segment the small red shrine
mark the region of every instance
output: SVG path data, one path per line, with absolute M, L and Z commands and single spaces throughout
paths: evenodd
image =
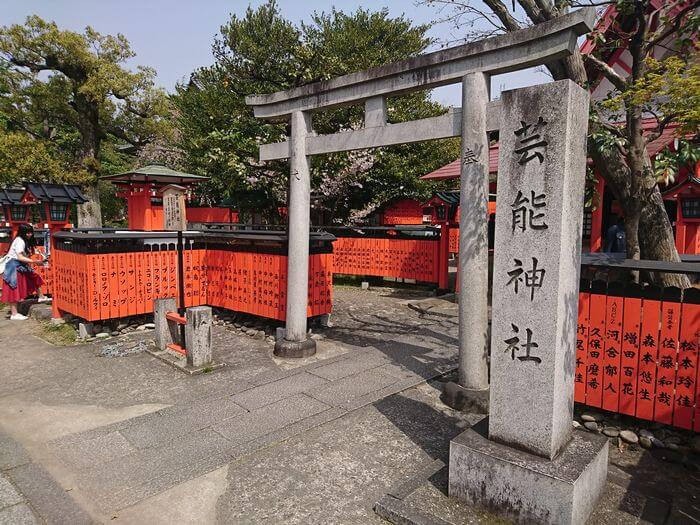
M 164 216 L 162 202 L 162 196 L 158 193 L 163 187 L 174 184 L 186 188 L 187 205 L 186 210 L 186 218 L 188 222 L 216 223 L 233 223 L 238 221 L 238 213 L 227 207 L 200 207 L 193 204 L 193 189 L 196 185 L 209 179 L 208 177 L 190 174 L 173 170 L 161 165 L 150 165 L 120 174 L 105 176 L 101 179 L 112 182 L 120 190 L 117 195 L 126 199 L 128 212 L 128 229 L 133 230 L 142 230 L 147 231 L 162 230 L 164 226 Z
M 11 228 L 13 236 L 20 224 L 25 223 L 31 224 L 36 228 L 48 229 L 53 232 L 72 227 L 70 220 L 71 214 L 71 206 L 88 202 L 77 185 L 29 183 L 23 188 L 14 188 L 0 189 L 0 207 L 2 207 L 4 226 Z

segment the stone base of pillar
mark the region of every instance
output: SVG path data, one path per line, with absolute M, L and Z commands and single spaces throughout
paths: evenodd
M 488 414 L 489 406 L 489 389 L 479 390 L 468 389 L 455 382 L 449 382 L 444 384 L 443 392 L 441 396 L 443 403 L 456 410 L 469 413 L 484 414 Z
M 488 440 L 488 417 L 451 441 L 449 467 L 449 495 L 469 504 L 518 523 L 569 524 L 584 524 L 592 512 L 605 487 L 608 467 L 608 439 L 604 436 L 575 431 L 571 441 L 557 458 L 550 460 L 534 455 Z
M 316 341 L 313 339 L 307 339 L 303 341 L 290 341 L 286 339 L 278 339 L 275 344 L 273 355 L 286 358 L 300 358 L 312 356 L 316 353 Z

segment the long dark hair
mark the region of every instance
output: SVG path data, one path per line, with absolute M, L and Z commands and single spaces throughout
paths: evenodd
M 23 223 L 19 225 L 17 233 L 17 237 L 22 238 L 25 243 L 25 254 L 28 256 L 34 253 L 34 247 L 36 246 L 35 235 L 28 235 L 35 232 L 31 224 Z

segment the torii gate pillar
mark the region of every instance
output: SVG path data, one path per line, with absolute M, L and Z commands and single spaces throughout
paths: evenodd
M 285 336 L 276 342 L 274 354 L 283 357 L 305 357 L 313 355 L 316 351 L 316 341 L 307 337 L 308 260 L 309 256 L 310 204 L 310 175 L 309 162 L 306 151 L 306 140 L 311 131 L 311 116 L 308 112 L 296 111 L 290 114 L 291 129 L 290 146 L 290 170 L 288 190 L 288 250 Z
M 460 185 L 460 233 L 459 256 L 459 383 L 472 403 L 479 405 L 479 400 L 488 398 L 489 379 L 488 371 L 488 200 L 489 148 L 487 134 L 486 108 L 489 101 L 489 77 L 480 71 L 464 75 L 462 82 L 461 162 Z

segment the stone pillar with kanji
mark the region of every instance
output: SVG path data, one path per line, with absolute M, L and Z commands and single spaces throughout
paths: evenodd
M 608 450 L 606 438 L 572 430 L 577 316 L 586 157 L 586 139 L 589 93 L 570 81 L 566 80 L 502 93 L 502 103 L 493 280 L 489 417 L 451 441 L 449 494 L 520 523 L 584 523 L 593 510 L 606 482 Z

